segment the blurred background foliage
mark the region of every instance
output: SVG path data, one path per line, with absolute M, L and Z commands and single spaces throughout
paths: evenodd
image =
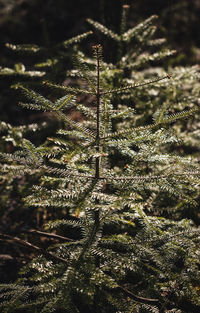
M 200 26 L 199 16 L 200 10 L 200 0 L 160 0 L 121 1 L 109 0 L 110 1 L 100 0 L 95 1 L 87 0 L 77 0 L 71 1 L 59 0 L 55 1 L 51 0 L 0 0 L 0 22 L 2 42 L 23 43 L 34 43 L 42 45 L 47 38 L 44 38 L 43 24 L 46 24 L 51 41 L 58 42 L 68 37 L 72 37 L 78 33 L 88 30 L 88 26 L 85 22 L 86 18 L 90 18 L 97 20 L 103 24 L 116 30 L 119 25 L 119 19 L 121 12 L 121 5 L 126 3 L 131 5 L 130 15 L 129 19 L 131 26 L 143 20 L 153 14 L 159 15 L 159 28 L 168 41 L 169 45 L 183 53 L 187 58 L 187 62 L 196 62 L 198 57 L 194 48 L 198 48 L 199 44 L 199 37 L 198 30 Z M 4 53 L 1 57 L 1 63 L 3 59 Z
M 0 48 L 0 66 L 12 68 L 14 64 L 18 63 L 22 61 L 22 56 L 11 51 L 5 46 L 6 43 L 19 44 L 35 44 L 47 48 L 74 36 L 92 29 L 85 20 L 91 18 L 105 25 L 114 31 L 119 32 L 119 22 L 121 14 L 121 8 L 122 4 L 131 4 L 129 15 L 129 27 L 132 27 L 153 14 L 157 14 L 159 18 L 157 22 L 158 27 L 161 37 L 166 37 L 169 48 L 178 50 L 177 55 L 168 59 L 169 65 L 186 65 L 198 63 L 200 58 L 199 37 L 198 30 L 200 26 L 199 13 L 200 15 L 200 0 L 169 0 L 165 1 L 155 0 L 126 1 L 114 0 L 107 1 L 103 0 L 94 1 L 88 0 L 77 0 L 71 1 L 59 0 L 55 1 L 51 0 L 0 0 L 0 22 L 1 40 L 2 44 Z M 9 88 L 11 82 L 8 76 L 0 79 L 1 89 L 1 119 L 18 124 L 24 123 L 27 119 L 27 111 L 20 109 L 17 105 L 19 99 L 16 99 L 16 93 Z M 91 47 L 94 43 L 103 41 L 104 51 L 104 57 L 112 58 L 109 40 L 106 40 L 101 34 L 93 35 L 90 40 L 83 43 L 85 49 L 90 51 Z M 35 61 L 34 56 L 23 56 L 23 61 L 31 70 L 31 66 Z M 6 101 L 12 96 L 13 101 L 12 106 Z
M 153 14 L 157 14 L 159 18 L 157 22 L 159 35 L 166 38 L 168 47 L 177 50 L 177 55 L 168 59 L 168 65 L 186 65 L 198 63 L 200 58 L 199 37 L 198 30 L 200 26 L 199 13 L 200 15 L 200 0 L 170 0 L 164 1 L 156 0 L 124 1 L 109 0 L 111 1 L 101 0 L 96 1 L 86 0 L 77 0 L 71 1 L 59 0 L 55 1 L 51 0 L 0 0 L 0 20 L 1 40 L 2 44 L 0 48 L 0 67 L 6 67 L 13 68 L 13 64 L 16 64 L 22 61 L 22 56 L 10 50 L 6 47 L 6 43 L 19 44 L 35 44 L 47 48 L 74 36 L 92 29 L 86 21 L 87 18 L 91 18 L 105 25 L 114 31 L 119 32 L 119 22 L 121 14 L 121 6 L 124 4 L 131 4 L 128 20 L 131 28 Z M 15 82 L 8 77 L 3 77 L 0 79 L 1 89 L 1 119 L 17 124 L 21 124 L 27 121 L 27 111 L 19 108 L 17 104 L 20 99 L 16 99 L 16 92 L 10 89 L 10 84 Z M 90 51 L 91 47 L 94 43 L 103 41 L 104 57 L 112 58 L 109 40 L 106 40 L 100 33 L 92 36 L 91 40 L 83 41 L 84 49 Z M 23 62 L 31 71 L 31 67 L 35 62 L 35 56 L 23 56 Z M 13 100 L 12 107 L 8 102 L 12 97 Z M 66 68 L 71 65 L 65 64 Z

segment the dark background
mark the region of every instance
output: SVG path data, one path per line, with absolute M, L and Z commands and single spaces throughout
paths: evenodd
M 130 26 L 134 26 L 139 22 L 153 14 L 159 15 L 158 23 L 159 29 L 163 36 L 167 38 L 169 45 L 185 55 L 185 62 L 189 63 L 197 61 L 198 57 L 194 48 L 199 47 L 200 39 L 199 28 L 200 30 L 200 0 L 136 0 L 132 1 L 108 0 L 16 0 L 0 0 L 0 23 L 1 41 L 3 45 L 1 47 L 1 63 L 6 61 L 6 53 L 3 48 L 4 43 L 8 42 L 15 43 L 33 43 L 41 45 L 45 44 L 44 32 L 42 30 L 42 23 L 46 24 L 50 41 L 54 43 L 58 42 L 90 29 L 90 27 L 85 20 L 89 17 L 98 21 L 106 25 L 114 30 L 118 30 L 122 4 L 130 4 L 131 8 L 129 16 Z
M 171 65 L 188 65 L 199 63 L 200 57 L 200 36 L 199 32 L 200 26 L 200 0 L 136 0 L 132 1 L 124 0 L 38 0 L 0 0 L 0 31 L 1 35 L 0 56 L 0 66 L 13 68 L 15 63 L 21 62 L 30 67 L 34 62 L 31 56 L 25 57 L 14 52 L 5 47 L 5 43 L 20 44 L 35 44 L 45 47 L 51 46 L 84 32 L 91 30 L 92 28 L 86 21 L 87 18 L 91 18 L 105 25 L 114 31 L 119 32 L 120 19 L 121 15 L 121 8 L 123 4 L 130 4 L 128 20 L 128 27 L 133 27 L 145 19 L 154 14 L 158 14 L 157 27 L 158 25 L 157 37 L 166 37 L 168 48 L 174 49 L 178 52 L 175 57 L 170 57 L 167 62 Z M 10 89 L 10 85 L 13 84 L 13 78 L 4 77 L 0 77 L 0 110 L 1 114 L 0 119 L 13 124 L 22 124 L 27 122 L 27 110 L 19 109 L 18 105 L 19 99 L 16 91 Z M 96 33 L 88 39 L 83 41 L 82 48 L 91 51 L 91 45 L 98 43 L 102 43 L 104 50 L 104 56 L 109 60 L 109 55 L 113 54 L 109 40 L 99 33 Z

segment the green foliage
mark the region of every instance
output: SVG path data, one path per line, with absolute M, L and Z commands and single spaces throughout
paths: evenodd
M 160 117 L 163 122 L 168 120 L 169 113 L 172 124 L 170 128 L 174 135 L 180 137 L 179 145 L 172 145 L 170 151 L 176 154 L 178 150 L 183 155 L 188 155 L 188 151 L 196 157 L 199 152 L 199 146 L 198 142 L 199 134 L 199 116 L 198 112 L 199 102 L 199 66 L 168 68 L 169 75 L 166 71 L 166 62 L 164 62 L 167 57 L 176 53 L 165 48 L 163 38 L 159 39 L 155 38 L 156 28 L 154 24 L 158 16 L 154 15 L 134 27 L 128 29 L 128 17 L 129 5 L 124 5 L 122 9 L 122 15 L 120 33 L 112 36 L 107 28 L 99 23 L 89 19 L 87 20 L 97 31 L 110 38 L 109 44 L 109 48 L 113 47 L 115 54 L 112 58 L 112 62 L 104 63 L 104 87 L 111 89 L 132 84 L 134 85 L 141 81 L 155 82 L 149 85 L 145 83 L 136 89 L 127 89 L 126 92 L 117 96 L 115 93 L 111 95 L 111 101 L 115 109 L 128 107 L 135 111 L 135 118 L 131 120 L 127 119 L 123 121 L 118 120 L 118 129 L 124 133 L 124 129 L 133 126 L 147 125 L 152 123 L 152 119 L 158 123 Z M 178 216 L 184 218 L 193 218 L 199 225 L 199 216 L 197 203 L 199 202 L 199 192 L 197 187 L 194 198 L 196 201 L 196 207 L 191 215 L 191 207 L 188 202 L 182 202 L 178 214 L 176 204 L 173 211 L 171 202 L 168 217 Z M 177 123 L 173 123 L 173 119 L 177 114 L 184 119 Z M 185 111 L 187 116 L 190 111 L 194 118 L 185 120 Z M 158 78 L 172 75 L 171 81 L 167 79 L 163 81 Z M 113 125 L 113 130 L 117 131 L 115 123 Z M 166 206 L 164 203 L 165 212 L 166 217 Z M 159 207 L 164 206 L 159 202 Z M 163 198 L 165 203 L 167 198 Z M 164 63 L 164 66 L 160 66 Z
M 34 44 L 27 44 L 15 45 L 8 43 L 6 45 L 7 48 L 17 53 L 30 56 L 37 58 L 43 61 L 39 61 L 33 65 L 33 70 L 27 72 L 25 65 L 21 63 L 14 64 L 14 69 L 8 68 L 0 68 L 0 76 L 16 76 L 24 78 L 50 77 L 52 80 L 55 75 L 55 79 L 62 78 L 56 75 L 70 58 L 70 52 L 66 51 L 69 47 L 77 44 L 87 37 L 93 33 L 90 31 L 64 41 L 54 46 L 50 46 L 46 42 L 46 46 L 42 47 Z
M 22 107 L 51 114 L 50 122 L 57 120 L 56 131 L 50 133 L 44 139 L 34 143 L 27 136 L 27 132 L 43 129 L 49 124 L 14 127 L 5 123 L 0 123 L 3 135 L 2 147 L 6 142 L 12 142 L 13 152 L 3 148 L 0 156 L 2 164 L 1 178 L 9 190 L 16 179 L 28 177 L 23 194 L 23 204 L 28 209 L 48 212 L 44 225 L 45 231 L 27 230 L 22 231 L 49 238 L 48 246 L 39 242 L 38 246 L 20 238 L 1 234 L 0 239 L 19 244 L 39 255 L 21 269 L 18 280 L 13 284 L 0 284 L 1 309 L 3 313 L 32 312 L 100 312 L 104 313 L 129 312 L 177 312 L 188 313 L 188 302 L 193 313 L 200 306 L 199 297 L 199 252 L 200 234 L 193 221 L 183 218 L 182 212 L 188 206 L 193 208 L 198 206 L 200 175 L 199 162 L 195 153 L 185 153 L 184 145 L 195 147 L 199 137 L 198 126 L 190 127 L 191 116 L 197 117 L 199 113 L 198 94 L 198 78 L 197 68 L 174 69 L 172 75 L 157 67 L 148 67 L 149 62 L 158 61 L 173 53 L 167 50 L 152 53 L 151 48 L 160 47 L 164 40 L 151 39 L 156 29 L 151 25 L 157 16 L 153 16 L 137 26 L 126 31 L 126 22 L 128 5 L 124 5 L 119 35 L 96 22 L 89 20 L 96 28 L 117 42 L 118 48 L 117 60 L 111 64 L 103 61 L 101 45 L 94 46 L 94 58 L 85 57 L 82 52 L 77 51 L 74 61 L 76 68 L 68 72 L 71 78 L 68 85 L 55 82 L 55 76 L 50 82 L 46 76 L 40 91 L 31 89 L 28 84 L 14 83 L 11 88 L 21 91 L 26 100 L 19 103 Z M 29 52 L 38 52 L 40 47 L 27 46 L 9 46 Z M 72 118 L 75 111 L 79 120 Z M 183 129 L 183 121 L 188 125 Z M 73 43 L 74 39 L 63 44 Z M 83 39 L 81 34 L 76 40 Z M 172 107 L 175 97 L 177 100 Z
M 89 36 L 93 32 L 89 31 L 64 41 L 54 46 L 50 45 L 46 41 L 42 47 L 34 44 L 24 44 L 20 45 L 6 44 L 7 49 L 11 50 L 15 56 L 16 55 L 24 61 L 13 64 L 13 67 L 0 67 L 0 78 L 5 81 L 4 91 L 11 86 L 12 90 L 6 92 L 10 94 L 13 90 L 20 89 L 20 83 L 24 83 L 27 87 L 34 86 L 40 89 L 41 83 L 41 79 L 45 79 L 49 78 L 61 81 L 65 78 L 65 71 L 69 66 L 72 54 L 77 48 L 77 44 Z M 8 170 L 6 162 L 2 167 L 1 176 L 1 192 L 2 196 L 0 202 L 0 215 L 6 224 L 10 209 L 17 200 L 17 208 L 23 212 L 22 215 L 16 212 L 14 228 L 25 222 L 21 220 L 23 215 L 26 216 L 22 198 L 26 193 L 26 189 L 32 185 L 33 181 L 37 181 L 40 176 L 40 170 L 26 170 L 26 175 L 22 178 L 22 174 L 24 170 L 23 165 L 12 164 L 12 168 Z M 8 123 L 2 122 L 0 128 L 2 136 L 0 142 L 0 151 L 12 153 L 24 145 L 24 139 L 31 139 L 38 144 L 45 141 L 46 137 L 57 131 L 59 122 L 46 119 L 42 122 L 32 124 L 30 116 L 26 116 L 25 121 L 26 125 L 13 127 Z M 15 103 L 18 99 L 13 92 L 14 97 L 11 105 L 3 94 L 1 104 L 3 114 L 12 116 L 16 116 L 14 123 L 19 123 L 15 111 Z M 35 103 L 33 110 L 41 110 L 42 106 L 40 104 L 41 97 L 38 93 L 38 107 Z M 20 112 L 20 121 L 25 114 L 22 109 Z M 26 108 L 26 103 L 20 103 L 22 108 Z M 42 110 L 48 111 L 45 106 Z M 35 210 L 32 215 L 35 219 Z M 43 152 L 45 155 L 45 142 Z M 33 94 L 36 98 L 36 93 Z M 14 56 L 11 63 L 13 63 Z
M 94 63 L 90 65 L 78 60 L 78 73 L 88 87 L 84 93 L 93 96 L 93 104 L 88 111 L 87 105 L 78 103 L 74 96 L 82 91 L 74 87 L 71 93 L 52 101 L 21 85 L 14 86 L 21 89 L 30 102 L 23 105 L 29 108 L 50 111 L 64 123 L 62 128 L 46 147 L 33 145 L 30 141 L 23 139 L 22 149 L 12 154 L 1 154 L 2 159 L 12 164 L 6 168 L 12 171 L 13 161 L 20 169 L 15 169 L 15 173 L 41 171 L 41 183 L 32 187 L 30 195 L 25 198 L 26 206 L 49 208 L 60 211 L 61 219 L 50 221 L 46 226 L 47 230 L 61 231 L 67 237 L 64 242 L 50 245 L 47 250 L 30 246 L 43 255 L 36 258 L 21 271 L 21 279 L 14 285 L 2 285 L 2 312 L 14 312 L 19 309 L 38 312 L 52 312 L 57 310 L 76 312 L 91 311 L 110 312 L 128 312 L 133 310 L 158 312 L 159 307 L 181 309 L 183 297 L 199 305 L 198 295 L 195 289 L 198 285 L 198 245 L 200 240 L 199 233 L 189 221 L 175 222 L 149 214 L 147 206 L 148 196 L 154 193 L 158 198 L 164 192 L 169 197 L 175 197 L 190 200 L 188 193 L 188 185 L 192 193 L 199 182 L 199 166 L 195 159 L 168 153 L 165 147 L 178 141 L 174 134 L 161 127 L 182 118 L 188 118 L 193 110 L 167 115 L 163 112 L 155 117 L 155 122 L 146 126 L 133 127 L 113 132 L 112 125 L 114 120 L 123 119 L 135 120 L 133 109 L 114 110 L 111 94 L 121 93 L 155 83 L 149 81 L 106 91 L 103 87 L 104 66 L 101 60 L 101 46 L 95 46 Z M 80 110 L 84 117 L 79 123 L 71 119 L 68 115 L 69 108 Z M 115 163 L 111 162 L 115 154 Z M 166 79 L 166 75 L 158 80 Z M 51 88 L 58 87 L 50 84 Z M 76 239 L 73 234 L 75 229 Z

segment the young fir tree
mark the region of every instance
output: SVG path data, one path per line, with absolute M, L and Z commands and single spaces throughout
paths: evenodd
M 122 6 L 122 13 L 119 34 L 109 29 L 103 25 L 90 19 L 86 20 L 97 30 L 109 39 L 109 52 L 114 50 L 114 55 L 111 55 L 104 73 L 105 80 L 107 87 L 111 89 L 117 86 L 129 84 L 134 84 L 138 81 L 148 79 L 152 80 L 159 76 L 166 76 L 166 71 L 160 65 L 168 56 L 172 56 L 177 52 L 165 48 L 165 39 L 161 38 L 155 38 L 156 28 L 154 24 L 158 16 L 154 15 L 137 25 L 128 29 L 128 15 L 130 8 L 129 4 Z M 118 98 L 114 93 L 112 101 L 113 105 L 117 109 L 119 104 L 123 107 L 130 107 L 136 109 L 134 124 L 135 126 L 152 122 L 152 118 L 154 119 L 163 114 L 168 115 L 182 112 L 199 104 L 199 66 L 178 67 L 169 67 L 168 72 L 173 74 L 173 81 L 160 82 L 138 88 L 136 91 L 130 90 Z M 168 210 L 168 217 L 177 219 L 187 217 L 191 218 L 199 225 L 199 221 L 198 204 L 200 200 L 199 190 L 197 187 L 193 195 L 193 202 L 183 201 L 179 198 L 175 197 L 173 203 L 172 202 L 166 207 L 167 199 L 164 192 L 161 201 L 161 197 L 157 198 L 155 195 L 149 199 L 149 206 L 154 210 L 158 207 L 164 209 L 164 216 Z M 193 154 L 197 158 L 199 154 L 199 140 L 200 136 L 199 127 L 199 114 L 194 114 L 192 119 L 185 120 L 172 125 L 171 129 L 181 140 L 178 150 L 183 155 Z M 177 154 L 177 147 L 170 146 L 170 150 Z M 121 123 L 120 127 L 128 127 L 128 122 Z M 164 64 L 166 69 L 166 62 Z
M 1 154 L 2 158 L 8 162 L 7 169 L 17 176 L 23 174 L 37 171 L 41 171 L 41 183 L 32 187 L 30 195 L 25 198 L 26 205 L 59 212 L 60 219 L 52 219 L 45 227 L 46 231 L 26 231 L 29 233 L 50 238 L 48 248 L 40 247 L 16 237 L 1 234 L 1 239 L 8 240 L 28 247 L 38 254 L 29 264 L 22 269 L 20 277 L 15 284 L 1 284 L 1 308 L 3 312 L 108 312 L 179 312 L 188 313 L 188 306 L 192 313 L 200 305 L 198 296 L 199 284 L 199 261 L 198 247 L 200 239 L 199 232 L 189 220 L 174 221 L 148 214 L 148 204 L 145 195 L 165 190 L 169 197 L 178 194 L 183 198 L 188 196 L 188 188 L 199 185 L 199 166 L 195 159 L 167 153 L 164 147 L 178 142 L 178 138 L 168 130 L 170 124 L 197 112 L 199 108 L 195 107 L 190 110 L 166 116 L 162 111 L 152 124 L 134 126 L 134 110 L 128 107 L 124 110 L 116 109 L 112 105 L 113 94 L 124 94 L 132 90 L 161 81 L 169 80 L 170 76 L 159 77 L 152 81 L 146 81 L 111 89 L 104 88 L 104 64 L 102 60 L 101 46 L 94 47 L 94 63 L 86 64 L 79 57 L 76 61 L 78 72 L 83 81 L 79 88 L 45 83 L 47 87 L 58 88 L 66 94 L 54 102 L 20 84 L 14 87 L 21 90 L 31 102 L 20 104 L 31 109 L 54 112 L 55 118 L 61 119 L 63 126 L 54 138 L 49 138 L 49 145 L 35 147 L 30 141 L 23 139 L 23 149 L 13 154 Z M 132 127 L 115 130 L 118 119 L 128 120 Z M 77 123 L 68 116 L 73 109 L 81 113 L 82 117 Z M 79 101 L 81 94 L 90 99 L 90 106 Z M 113 164 L 113 154 L 116 162 Z M 116 154 L 120 156 L 116 161 Z
M 110 39 L 117 42 L 117 58 L 111 63 L 106 63 L 101 74 L 104 79 L 103 86 L 108 89 L 118 88 L 122 85 L 132 84 L 146 79 L 155 80 L 158 76 L 163 76 L 167 75 L 163 68 L 153 66 L 152 62 L 161 61 L 168 55 L 173 55 L 174 51 L 170 51 L 163 48 L 164 39 L 154 39 L 154 36 L 156 28 L 152 25 L 157 17 L 153 16 L 135 27 L 127 31 L 127 18 L 129 6 L 125 5 L 123 8 L 120 35 L 114 33 L 98 23 L 89 20 L 97 29 L 102 30 L 104 34 L 109 35 Z M 151 85 L 143 86 L 134 91 L 128 90 L 123 94 L 113 94 L 111 98 L 115 110 L 128 107 L 135 108 L 135 119 L 131 121 L 131 125 L 135 126 L 152 122 L 152 117 L 155 119 L 161 112 L 166 114 L 179 112 L 194 107 L 198 102 L 199 90 L 198 92 L 199 74 L 196 67 L 178 68 L 168 70 L 173 73 L 173 81 L 167 80 L 161 83 L 159 81 Z M 38 63 L 38 58 L 43 60 L 34 67 L 31 67 L 31 71 L 26 71 L 24 64 L 16 64 L 16 70 L 1 68 L 1 74 L 3 78 L 10 77 L 15 81 L 29 81 L 28 86 L 41 85 L 41 79 L 47 78 L 52 81 L 63 82 L 66 76 L 66 70 L 65 65 L 71 53 L 66 52 L 65 48 L 81 40 L 88 36 L 90 32 L 75 37 L 53 47 L 49 44 L 49 39 L 47 38 L 45 47 L 40 47 L 36 45 L 18 45 L 6 44 L 11 50 L 35 56 Z M 148 199 L 148 209 L 156 213 L 159 207 L 159 215 L 162 209 L 163 213 L 167 217 L 178 219 L 186 217 L 192 218 L 197 224 L 199 223 L 198 208 L 198 204 L 200 197 L 198 188 L 190 190 L 188 188 L 188 198 L 181 199 L 177 193 L 169 203 L 167 194 L 164 190 L 162 196 L 157 197 L 155 192 L 149 195 L 145 195 Z M 193 115 L 193 119 L 184 120 L 171 126 L 182 141 L 177 150 L 186 156 L 192 152 L 195 157 L 199 151 L 198 143 L 200 135 L 199 130 L 198 115 Z M 8 152 L 15 149 L 17 143 L 20 143 L 24 137 L 27 138 L 27 132 L 24 127 L 16 127 L 12 129 L 11 125 L 5 128 L 3 122 L 2 126 L 3 136 L 0 143 L 2 151 Z M 18 200 L 19 208 L 21 205 L 20 199 L 22 192 L 21 188 L 16 178 L 12 181 L 7 175 L 3 175 L 2 192 L 6 194 L 1 204 L 2 208 L 10 207 L 10 202 L 6 200 L 8 199 L 8 190 L 10 190 L 9 196 L 16 189 L 19 195 Z M 44 123 L 39 126 L 40 130 L 39 135 L 35 137 L 37 142 L 39 138 L 51 135 L 56 131 L 58 126 L 56 122 L 53 128 L 51 119 L 50 130 L 48 124 Z M 112 129 L 116 131 L 116 125 L 119 128 L 129 127 L 129 119 L 123 121 L 118 118 L 117 123 L 112 122 Z M 92 64 L 93 60 L 85 57 L 88 62 Z M 70 71 L 72 76 L 76 74 L 76 71 Z M 31 126 L 27 128 L 30 135 Z M 168 153 L 173 148 L 170 145 Z M 35 133 L 36 126 L 32 125 Z M 84 56 L 79 50 L 79 55 Z M 3 215 L 6 209 L 2 209 Z M 18 212 L 16 212 L 15 218 L 17 218 Z M 34 217 L 36 212 L 32 212 Z M 115 162 L 115 156 L 112 161 Z M 116 49 L 109 49 L 115 51 Z

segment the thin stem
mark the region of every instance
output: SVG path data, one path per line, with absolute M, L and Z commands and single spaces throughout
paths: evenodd
M 96 45 L 94 48 L 96 53 L 97 63 L 97 80 L 96 97 L 97 109 L 96 114 L 97 118 L 96 119 L 96 151 L 99 152 L 100 150 L 100 51 L 101 47 L 100 45 Z M 96 158 L 96 159 L 95 178 L 99 179 L 100 175 L 100 157 Z
M 56 239 L 64 241 L 76 241 L 73 239 L 69 238 L 55 234 L 56 233 L 48 233 L 40 231 L 34 229 L 30 229 L 28 230 L 23 230 L 22 233 L 26 233 L 35 235 L 47 237 L 52 239 Z
M 52 259 L 50 260 L 63 263 L 67 263 L 67 260 L 62 258 L 55 255 L 50 252 L 46 251 L 46 250 L 34 245 L 29 242 L 23 240 L 17 237 L 13 237 L 9 235 L 1 234 L 0 235 L 0 239 L 2 240 L 11 241 L 12 244 L 16 244 L 16 243 L 23 246 L 28 248 L 40 254 L 42 254 L 48 259 Z
M 155 83 L 156 82 L 166 79 L 166 78 L 169 79 L 172 77 L 171 74 L 168 74 L 162 77 L 159 77 L 153 80 L 151 80 L 141 83 L 131 85 L 127 85 L 127 86 L 115 89 L 112 89 L 105 92 L 102 92 L 101 95 L 104 95 L 112 93 L 120 93 L 124 91 L 128 91 L 135 88 L 144 86 Z
M 122 286 L 118 285 L 118 289 L 119 289 L 126 295 L 136 301 L 142 303 L 148 304 L 155 305 L 159 303 L 159 299 L 145 298 L 134 294 L 130 291 Z
M 122 13 L 120 29 L 120 40 L 118 46 L 118 60 L 116 61 L 120 61 L 121 58 L 123 53 L 124 47 L 123 36 L 122 36 L 125 31 L 126 31 L 127 25 L 127 17 L 130 6 L 128 5 L 123 5 L 122 8 Z
M 96 96 L 97 109 L 96 114 L 96 149 L 97 153 L 100 152 L 100 106 L 101 102 L 100 85 L 100 60 L 101 46 L 99 45 L 94 46 L 96 57 L 97 62 L 96 66 L 97 76 Z M 100 177 L 100 157 L 97 157 L 96 160 L 95 177 L 98 181 Z M 95 217 L 94 218 L 95 228 L 98 229 L 99 225 L 99 210 L 94 212 Z M 97 202 L 98 204 L 98 199 Z
M 124 35 L 122 34 L 126 31 L 127 27 L 127 18 L 128 12 L 130 8 L 130 5 L 126 4 L 125 3 L 122 7 L 122 15 L 121 20 L 120 31 L 120 35 Z

